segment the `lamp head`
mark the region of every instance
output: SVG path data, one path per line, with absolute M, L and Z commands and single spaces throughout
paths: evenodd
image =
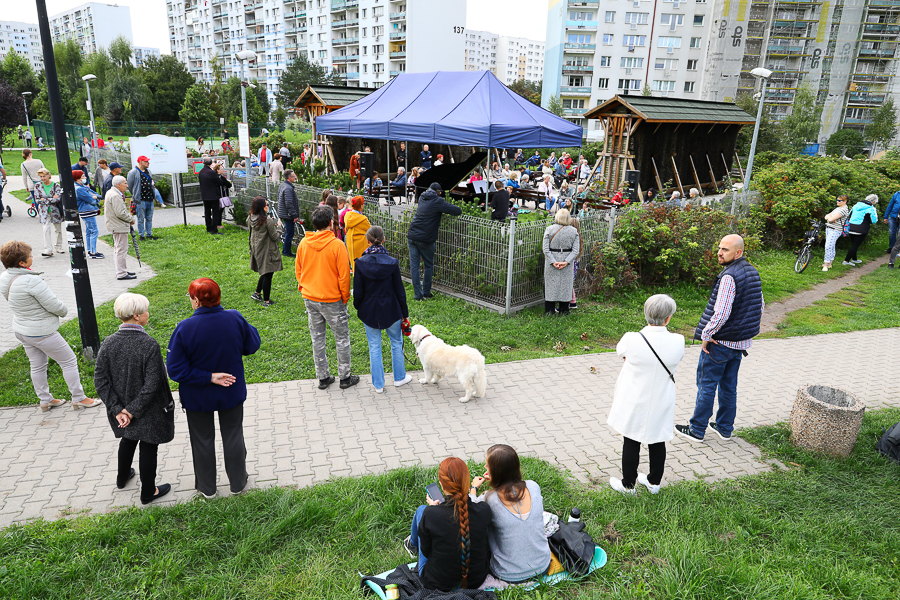
M 32 95 L 32 93 L 27 91 L 26 92 L 22 92 L 22 94 L 23 96 Z
M 96 75 L 90 74 L 88 74 L 82 77 L 83 81 L 87 81 L 86 82 L 95 80 L 97 79 Z
M 773 72 L 771 70 L 760 67 L 758 67 L 750 71 L 751 75 L 757 78 L 764 79 L 768 80 L 771 76 Z
M 252 60 L 256 58 L 256 53 L 252 51 L 248 50 L 244 50 L 239 52 L 234 55 L 240 60 L 248 60 L 246 61 Z

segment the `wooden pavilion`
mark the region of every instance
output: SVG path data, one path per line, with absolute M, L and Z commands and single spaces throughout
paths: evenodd
M 649 96 L 616 96 L 586 112 L 584 118 L 601 120 L 604 133 L 604 146 L 600 158 L 601 195 L 611 197 L 622 186 L 626 170 L 639 170 L 638 193 L 653 187 L 665 192 L 667 181 L 685 197 L 685 188 L 696 187 L 703 195 L 705 190 L 715 193 L 722 186 L 736 158 L 734 151 L 738 133 L 744 125 L 753 125 L 756 118 L 731 103 Z
M 332 167 L 336 173 L 338 169 L 329 142 L 325 136 L 316 134 L 315 117 L 326 114 L 350 104 L 372 93 L 374 89 L 359 88 L 327 85 L 309 85 L 300 95 L 294 104 L 296 111 L 301 114 L 305 114 L 312 127 L 312 143 L 326 146 Z

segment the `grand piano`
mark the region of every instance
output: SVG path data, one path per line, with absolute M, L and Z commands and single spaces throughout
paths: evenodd
M 445 194 L 449 193 L 450 197 L 469 202 L 481 203 L 485 202 L 484 193 L 477 193 L 472 183 L 459 184 L 465 179 L 481 164 L 487 159 L 487 151 L 477 151 L 462 163 L 445 163 L 428 169 L 415 180 L 415 200 L 433 183 L 438 183 Z

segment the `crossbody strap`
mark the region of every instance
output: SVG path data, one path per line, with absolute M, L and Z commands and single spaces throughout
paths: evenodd
M 22 276 L 19 274 L 12 278 L 8 287 L 5 294 L 5 297 L 8 303 L 12 284 L 13 284 L 15 280 Z
M 654 355 L 665 370 L 669 376 L 673 383 L 676 383 L 673 375 L 669 370 L 665 364 L 658 355 L 653 347 L 647 339 L 642 332 L 638 332 L 650 348 Z

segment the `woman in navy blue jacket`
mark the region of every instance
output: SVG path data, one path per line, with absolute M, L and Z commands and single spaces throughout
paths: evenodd
M 195 313 L 177 325 L 168 345 L 167 368 L 169 377 L 180 384 L 179 393 L 182 405 L 186 412 L 193 457 L 196 489 L 207 498 L 216 496 L 216 469 L 214 413 L 218 412 L 224 451 L 224 462 L 232 493 L 240 493 L 247 486 L 246 451 L 243 433 L 243 404 L 248 394 L 244 374 L 243 357 L 254 353 L 260 348 L 260 338 L 257 330 L 236 310 L 225 310 L 221 305 L 221 289 L 211 278 L 201 278 L 191 282 L 188 294 Z
M 399 387 L 410 382 L 412 378 L 405 370 L 401 321 L 408 318 L 408 309 L 405 290 L 400 273 L 398 260 L 390 256 L 383 246 L 384 234 L 380 226 L 372 226 L 367 231 L 366 236 L 369 246 L 355 262 L 353 298 L 357 315 L 365 326 L 369 347 L 372 382 L 377 393 L 384 393 L 385 376 L 382 355 L 382 330 L 386 330 L 390 340 L 394 385 Z

